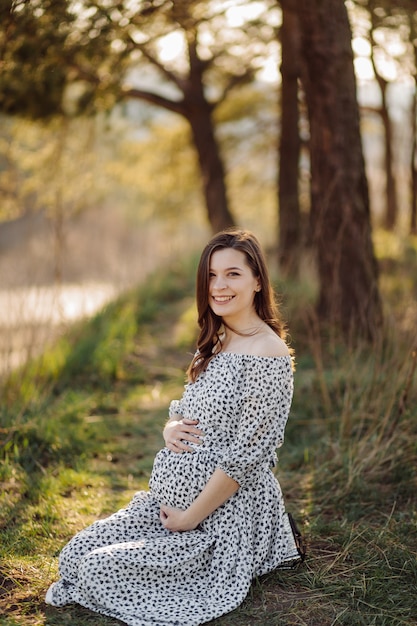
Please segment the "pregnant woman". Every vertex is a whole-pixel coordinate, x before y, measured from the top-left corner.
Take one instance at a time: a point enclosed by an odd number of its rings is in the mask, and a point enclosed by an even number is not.
[[[276,448],[282,444],[293,392],[292,362],[270,283],[263,253],[257,240],[251,232],[236,230],[216,234],[203,250],[197,273],[197,299],[199,334],[196,353],[188,369],[188,380],[182,398],[171,402],[168,421],[164,430],[165,447],[156,455],[148,491],[138,492],[127,507],[81,531],[64,548],[60,556],[60,580],[49,587],[45,602],[59,607],[74,602],[99,613],[114,617],[132,626],[197,626],[234,609],[245,599],[253,578],[279,567],[287,567],[300,559],[278,482],[271,470],[276,460]]]

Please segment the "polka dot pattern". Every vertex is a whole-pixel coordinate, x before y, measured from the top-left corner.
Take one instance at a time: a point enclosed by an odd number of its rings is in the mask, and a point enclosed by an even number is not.
[[[293,392],[293,377],[290,357],[259,357],[233,353],[217,354],[196,381],[186,385],[182,399],[171,403],[170,414],[177,413],[200,421],[199,426],[205,433],[202,445],[193,444],[193,453],[177,454],[165,448],[156,455],[148,491],[138,492],[127,507],[81,531],[65,546],[60,556],[60,580],[52,587],[52,602],[56,607],[75,602],[94,611],[116,618],[131,626],[197,626],[234,609],[244,600],[254,577],[294,562],[298,557],[285,509],[279,484],[272,471],[276,458],[275,450],[282,444]],[[160,503],[185,509],[195,499],[217,466],[239,483],[240,489],[193,531],[174,533],[164,529],[159,518]]]

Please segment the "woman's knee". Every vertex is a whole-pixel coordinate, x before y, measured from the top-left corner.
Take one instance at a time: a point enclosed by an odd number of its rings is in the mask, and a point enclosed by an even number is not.
[[[63,548],[59,556],[59,570],[62,578],[72,581],[78,578],[78,571],[80,562],[84,556],[94,550],[97,546],[97,539],[94,533],[84,530],[73,537]]]
[[[113,556],[111,549],[103,547],[98,548],[87,554],[82,558],[79,564],[79,574],[78,584],[85,594],[96,597],[97,593],[101,594],[104,593],[103,597],[97,599],[104,603],[106,591],[109,591],[109,581],[114,579],[113,584],[117,581],[117,565]]]

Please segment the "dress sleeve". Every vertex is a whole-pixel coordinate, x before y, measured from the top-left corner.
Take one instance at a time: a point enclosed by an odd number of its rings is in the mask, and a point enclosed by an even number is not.
[[[249,482],[253,474],[259,466],[270,466],[275,454],[276,448],[282,445],[284,438],[284,433],[293,395],[293,376],[290,359],[280,359],[276,361],[257,361],[245,372],[242,387],[243,391],[238,409],[240,413],[239,424],[235,440],[222,457],[219,466],[224,472],[242,486]]]
[[[168,414],[170,419],[176,414],[182,415],[181,402],[181,400],[172,400],[169,406]]]

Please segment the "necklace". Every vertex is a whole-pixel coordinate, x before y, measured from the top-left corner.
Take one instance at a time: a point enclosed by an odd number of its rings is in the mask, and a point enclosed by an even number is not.
[[[254,326],[239,330],[230,326],[225,327],[233,333],[237,335],[245,337],[245,336],[249,337],[255,335],[262,330],[262,325],[256,325],[258,326]],[[223,334],[226,338],[226,329]]]

